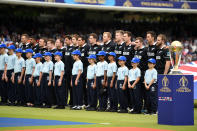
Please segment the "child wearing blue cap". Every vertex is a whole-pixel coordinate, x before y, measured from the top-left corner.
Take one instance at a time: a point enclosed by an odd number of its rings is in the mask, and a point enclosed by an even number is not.
[[[22,49],[19,48],[15,50],[16,54],[16,58],[17,56],[14,66],[14,72],[11,79],[13,80],[11,81],[15,84],[14,85],[16,92],[15,91],[16,95],[16,101],[17,101],[16,105],[19,106],[24,106],[25,104],[25,93],[24,84],[23,86],[22,81],[24,76],[25,68],[25,61],[23,57],[22,56],[22,51],[23,53]]]
[[[148,112],[145,114],[156,114],[157,110],[157,74],[158,74],[155,68],[154,68],[156,64],[156,60],[153,58],[152,58],[148,60],[148,65],[149,69],[147,70],[146,70],[144,78],[144,82],[146,90],[147,102],[147,108]]]
[[[56,57],[54,57],[56,61],[54,71],[54,80],[53,84],[55,88],[55,93],[57,102],[57,106],[53,109],[65,109],[65,95],[64,80],[65,82],[63,75],[64,77],[64,64],[61,60],[62,56],[63,56],[61,52],[55,52],[54,55]]]
[[[9,101],[8,105],[15,105],[16,97],[16,93],[15,95],[16,89],[15,91],[16,87],[15,89],[14,84],[11,79],[12,77],[13,72],[14,74],[14,69],[16,58],[17,58],[15,54],[14,53],[15,47],[14,45],[10,45],[8,48],[8,56],[7,69],[7,73],[5,75],[5,79],[7,83],[8,91],[8,97]]]
[[[112,112],[117,112],[118,102],[117,93],[117,89],[115,88],[116,78],[117,67],[115,59],[116,58],[116,54],[114,52],[110,52],[108,55],[108,59],[110,63],[108,64],[107,73],[107,79],[106,86],[108,90],[108,99],[109,97],[110,107],[105,111]]]
[[[141,104],[142,106],[141,102],[141,98],[139,81],[141,76],[141,72],[139,68],[138,67],[140,60],[139,58],[135,57],[131,60],[132,69],[129,70],[128,80],[128,84],[129,92],[130,96],[131,104],[133,111],[132,111],[129,113],[136,114],[140,114],[141,112],[141,107],[142,109]]]
[[[6,49],[6,45],[5,44],[1,44],[0,47],[0,90],[1,100],[0,104],[7,104],[8,97],[7,94],[7,88],[5,80],[5,75],[7,71],[7,64],[8,56],[5,50]]]
[[[52,61],[51,62],[51,58],[52,54],[50,52],[46,52],[42,55],[44,55],[45,62],[43,63],[42,72],[42,78],[41,83],[42,93],[41,91],[42,97],[42,104],[46,104],[42,106],[44,107],[42,108],[51,108],[52,102],[51,98],[52,90],[52,77],[53,67],[54,65]]]
[[[97,96],[99,100],[99,106],[98,111],[105,111],[107,107],[107,90],[106,86],[107,74],[107,70],[108,64],[105,60],[106,53],[103,51],[99,51],[98,55],[97,53],[99,61],[97,64],[96,75],[96,84],[97,92]]]
[[[42,72],[42,67],[43,65],[41,61],[42,57],[43,56],[39,53],[36,53],[33,58],[34,58],[36,62],[34,74],[33,72],[33,82],[35,93],[34,107],[40,107],[42,106],[41,99],[41,84],[42,74],[41,70]]]
[[[127,110],[128,103],[127,94],[127,89],[126,91],[127,87],[128,73],[128,69],[125,65],[126,61],[126,57],[125,56],[121,56],[117,59],[119,60],[118,63],[121,66],[118,68],[117,75],[117,80],[116,87],[118,91],[118,98],[120,106],[119,111],[118,109],[118,113],[125,113],[129,112]]]
[[[87,68],[87,83],[86,87],[87,91],[88,103],[88,105],[86,109],[88,111],[95,111],[96,109],[97,98],[96,85],[96,63],[95,65],[96,59],[96,55],[91,55],[88,57],[87,58],[90,65]]]
[[[26,103],[27,105],[25,106],[33,106],[34,101],[33,97],[34,99],[33,92],[33,75],[35,68],[36,63],[34,59],[32,58],[33,52],[33,50],[31,49],[26,49],[26,58],[27,56],[26,63],[25,61],[26,67],[25,74],[23,83],[25,86],[25,91]]]
[[[73,89],[73,105],[72,109],[76,110],[80,110],[82,109],[83,101],[83,93],[82,82],[81,75],[83,72],[83,64],[80,59],[81,53],[79,50],[76,50],[72,52],[73,58],[75,61],[73,65],[72,72],[71,86]]]

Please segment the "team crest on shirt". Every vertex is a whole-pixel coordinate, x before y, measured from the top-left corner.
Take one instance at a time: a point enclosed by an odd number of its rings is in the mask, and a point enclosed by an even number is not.
[[[151,48],[152,52],[155,48]]]

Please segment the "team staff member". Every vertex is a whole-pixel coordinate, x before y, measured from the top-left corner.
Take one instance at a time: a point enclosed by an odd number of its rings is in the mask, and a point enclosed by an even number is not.
[[[14,74],[14,68],[16,59],[16,55],[14,53],[15,47],[14,45],[10,45],[8,48],[8,52],[9,56],[8,54],[7,67],[7,74],[5,74],[5,79],[7,83],[8,93],[8,98],[10,103],[8,104],[11,105],[15,105],[16,96],[15,92],[16,92],[15,88],[16,89],[14,86],[14,82],[13,84],[11,79],[13,72]]]
[[[168,49],[165,44],[166,42],[166,36],[163,34],[161,34],[157,36],[157,44],[155,44],[159,47],[158,48],[156,55],[156,59],[157,63],[156,65],[156,69],[158,73],[158,74],[162,74],[166,75],[169,71],[170,65],[170,53]]]
[[[97,45],[97,38],[98,38],[96,34],[95,33],[91,33],[89,36],[90,49],[89,50],[88,55],[92,55],[92,54],[96,55],[101,49],[101,46],[99,45]]]
[[[130,70],[131,66],[130,62],[134,56],[135,51],[134,50],[135,45],[132,44],[131,39],[132,35],[131,32],[127,31],[124,31],[123,40],[124,38],[125,44],[125,45],[123,49],[123,56],[125,56],[127,58],[126,65]]]
[[[144,47],[143,42],[143,38],[141,37],[137,37],[135,41],[135,56],[133,57],[136,57],[140,59],[139,65],[138,66],[141,71],[141,77],[139,82],[141,91],[140,96],[143,98],[139,99],[142,101],[138,104],[143,104],[143,101],[141,100],[144,100],[144,107],[146,110],[146,104],[147,106],[146,102],[147,103],[145,90],[144,81],[144,76],[145,72],[148,68],[147,63],[148,58],[147,53],[147,48]],[[141,107],[142,110],[142,105],[140,105],[138,106]]]
[[[16,105],[19,106],[24,106],[25,102],[25,96],[24,85],[22,83],[23,78],[25,70],[25,61],[23,57],[22,59],[22,55],[23,51],[21,48],[19,48],[15,50],[17,58],[16,59],[14,66],[14,72],[12,76],[12,81],[14,84],[14,85],[16,92],[15,91],[16,97],[16,101],[17,101]]]
[[[51,60],[52,54],[50,52],[46,52],[42,55],[44,55],[45,62],[44,62],[42,70],[42,78],[41,82],[42,94],[42,103],[45,103],[45,106],[42,107],[47,108],[51,108],[52,102],[51,98],[52,80],[53,64],[53,62]]]
[[[35,94],[34,101],[34,107],[41,107],[42,102],[41,99],[41,85],[42,71],[41,73],[43,64],[41,63],[42,55],[40,53],[36,53],[33,57],[35,59],[36,63],[35,70],[33,74],[33,82]]]
[[[79,38],[77,39],[80,52],[81,52],[81,60],[83,64],[83,72],[81,77],[82,77],[83,94],[83,101],[86,106],[88,105],[87,96],[86,84],[87,80],[86,81],[87,74],[88,60],[87,60],[89,48],[90,48],[89,45],[86,44],[85,41],[86,43],[85,38],[85,36],[81,36],[83,35],[77,37]]]
[[[0,88],[1,102],[0,104],[7,104],[8,97],[7,94],[7,88],[5,80],[5,75],[7,71],[7,67],[8,57],[7,53],[5,51],[6,47],[7,48],[5,44],[1,44],[0,47]]]
[[[110,52],[114,52],[115,46],[115,45],[112,40],[111,41],[112,36],[110,32],[104,32],[103,35],[103,44],[105,45],[102,46],[102,50],[106,52],[108,54]],[[107,57],[106,58],[107,60]]]
[[[65,95],[64,80],[63,75],[64,77],[64,64],[61,60],[62,55],[63,57],[62,53],[57,51],[57,52],[54,53],[55,59],[57,62],[55,63],[54,74],[54,80],[53,85],[54,83],[56,97],[57,101],[57,106],[53,109],[65,109]]]
[[[26,59],[26,54],[25,53],[26,49],[30,49],[31,48],[31,44],[29,42],[29,35],[27,34],[22,34],[21,37],[21,42],[19,46],[19,49],[20,47],[23,51],[22,57],[26,60],[27,58]]]
[[[118,58],[123,55],[124,45],[125,47],[125,42],[123,41],[123,37],[124,31],[120,30],[117,30],[115,33],[115,38],[116,44],[114,52],[116,53],[117,58]]]
[[[155,32],[151,31],[148,31],[146,35],[146,39],[148,44],[147,47],[147,53],[148,59],[152,58],[156,59],[157,47],[155,42],[155,38],[156,36]]]
[[[26,103],[27,105],[25,106],[33,106],[34,102],[33,89],[33,75],[35,68],[36,63],[34,59],[32,58],[33,50],[31,49],[26,49],[26,53],[25,51],[27,59],[25,63],[26,65],[25,74],[23,84],[25,85],[25,89]]]
[[[64,41],[64,45],[66,45],[64,49],[64,57],[63,61],[65,65],[65,77],[66,91],[65,89],[66,93],[66,103],[67,105],[68,97],[68,91],[69,89],[70,99],[68,103],[72,108],[73,102],[73,98],[72,94],[73,96],[72,89],[70,84],[72,73],[72,67],[74,62],[72,57],[72,53],[74,50],[74,48],[72,44],[72,40],[71,36],[67,35],[66,34]]]

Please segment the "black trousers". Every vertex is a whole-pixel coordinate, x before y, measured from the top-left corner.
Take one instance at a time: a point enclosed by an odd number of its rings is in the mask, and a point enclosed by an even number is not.
[[[65,105],[67,105],[67,103],[72,106],[73,104],[73,95],[72,88],[70,84],[71,80],[71,75],[72,77],[71,72],[66,72],[65,75],[65,86],[66,84],[65,88],[65,92],[66,96],[65,94],[66,99],[65,97],[66,101],[65,99]]]
[[[42,79],[41,82],[41,89],[42,99],[42,103],[44,103],[49,106],[53,105],[52,104],[51,96],[52,90],[52,82],[50,86],[48,86],[49,78],[49,74],[47,73],[43,73]]]
[[[96,88],[94,89],[93,87],[94,83],[94,79],[88,79],[87,86],[87,92],[88,102],[88,106],[89,104],[91,108],[92,107],[96,108],[97,106],[97,92]]]
[[[88,99],[86,85],[87,81],[86,76],[87,72],[86,69],[84,69],[81,77],[82,79],[83,95],[83,104],[88,105]]]
[[[11,70],[7,70],[7,75],[8,79],[7,86],[8,92],[8,96],[9,102],[14,103],[15,103],[16,99],[16,88],[14,86],[14,82],[13,84],[11,79],[13,72],[14,74],[14,70],[13,69]]]
[[[133,111],[141,112],[142,106],[142,101],[141,90],[140,83],[137,83],[134,88],[130,89],[132,88],[129,88],[129,91],[132,108],[135,110]],[[136,81],[131,81],[130,83],[131,85]]]
[[[64,84],[65,86],[64,82],[64,78],[62,81],[62,85],[60,86],[58,86],[58,83],[60,79],[60,76],[55,76],[55,93],[58,107],[59,106],[65,106],[65,87]]]
[[[26,103],[31,102],[29,103],[34,103],[34,95],[32,94],[34,94],[33,90],[34,92],[33,87],[33,86],[34,85],[30,84],[30,81],[31,75],[26,75],[25,78],[25,93]]]
[[[117,89],[115,88],[116,78],[113,83],[113,87],[111,89],[110,85],[112,78],[113,77],[108,77],[107,80],[108,86],[107,84],[108,92],[108,96],[110,103],[110,109],[112,109],[117,110],[118,104],[118,95],[117,97],[118,93],[117,95]]]
[[[39,80],[39,76],[33,78],[34,88],[35,95],[34,99],[35,105],[39,105],[39,107],[42,103],[41,95],[42,97],[41,92],[41,86],[37,86],[37,84]]]
[[[82,82],[81,75],[78,81],[77,87],[75,84],[75,81],[77,77],[77,75],[73,75],[72,78],[73,93],[73,106],[82,106],[83,104],[83,91]]]
[[[8,99],[8,94],[7,85],[4,79],[3,81],[2,78],[4,71],[2,70],[0,70],[0,90],[1,102],[3,103],[7,103]]]
[[[122,87],[124,83],[124,80],[117,80],[118,95],[118,101],[120,105],[120,109],[122,110],[126,110],[126,109],[128,106],[128,95],[127,90],[127,86],[126,84],[126,89],[124,90],[123,91]]]
[[[22,83],[24,82],[22,80],[20,84],[19,85],[18,81],[21,75],[21,72],[17,72],[19,73],[15,73],[14,81],[14,85],[16,92],[16,100],[18,104],[25,104],[25,87]]]
[[[157,96],[157,92],[158,88],[156,83],[155,83],[151,85],[149,89],[150,90],[146,90],[147,102],[147,107],[148,113],[156,113],[157,111],[158,100]]]
[[[101,77],[96,77],[96,81],[97,95],[99,102],[99,109],[104,109],[104,111],[107,107],[107,88],[103,87],[102,82],[103,84],[104,76],[99,76]]]

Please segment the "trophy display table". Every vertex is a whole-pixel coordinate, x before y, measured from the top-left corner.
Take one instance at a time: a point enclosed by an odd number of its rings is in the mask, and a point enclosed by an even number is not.
[[[194,103],[193,84],[194,86],[193,79],[193,75],[158,75],[158,124],[171,125],[194,125]]]

